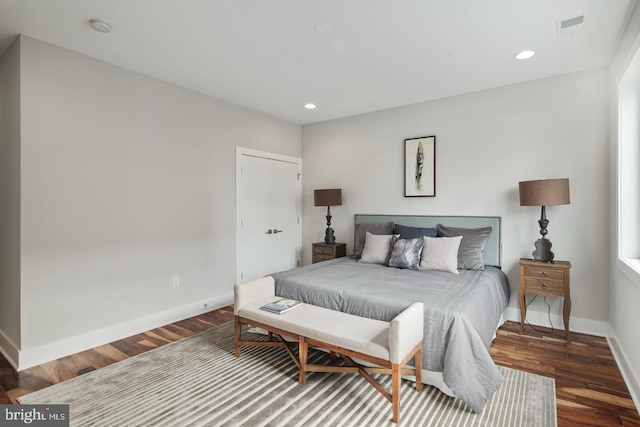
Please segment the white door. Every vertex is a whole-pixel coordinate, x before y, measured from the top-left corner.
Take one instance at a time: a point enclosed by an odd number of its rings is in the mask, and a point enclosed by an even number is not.
[[[271,273],[296,267],[299,263],[301,248],[301,223],[300,219],[301,203],[300,159],[279,156],[252,150],[238,148],[237,152],[236,195],[237,235],[237,281],[245,281],[265,276]]]

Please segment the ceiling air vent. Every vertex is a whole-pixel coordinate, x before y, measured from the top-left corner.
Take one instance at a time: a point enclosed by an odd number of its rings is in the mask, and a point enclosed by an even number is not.
[[[557,32],[557,37],[560,37],[574,34],[585,31],[586,19],[585,13],[577,16],[571,17],[566,19],[558,20],[556,28]]]

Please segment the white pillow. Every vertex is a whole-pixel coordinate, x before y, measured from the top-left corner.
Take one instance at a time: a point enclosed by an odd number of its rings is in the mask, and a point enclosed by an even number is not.
[[[387,264],[390,252],[392,239],[393,235],[377,235],[366,232],[365,242],[361,257],[359,261],[360,262],[368,263]]]
[[[424,270],[436,270],[459,274],[458,269],[458,250],[463,236],[433,238],[424,236],[423,238],[424,242],[419,269]]]

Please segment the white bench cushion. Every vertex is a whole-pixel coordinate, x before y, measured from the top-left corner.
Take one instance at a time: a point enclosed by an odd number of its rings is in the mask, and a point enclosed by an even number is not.
[[[268,325],[299,335],[390,361],[389,342],[389,322],[365,318],[308,304],[303,304],[283,314],[276,314],[260,309],[260,307],[279,298],[280,297],[267,297],[252,302],[241,307],[238,311],[238,316]]]

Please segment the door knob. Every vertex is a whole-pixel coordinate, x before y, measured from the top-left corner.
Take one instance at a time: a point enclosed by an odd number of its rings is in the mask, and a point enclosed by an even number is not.
[[[273,230],[269,229],[265,234],[273,234]]]

